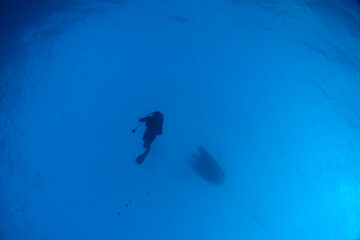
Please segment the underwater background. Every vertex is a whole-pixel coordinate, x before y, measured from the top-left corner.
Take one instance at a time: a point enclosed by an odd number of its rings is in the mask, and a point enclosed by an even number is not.
[[[360,232],[360,2],[356,0],[291,0],[287,1],[273,0],[141,0],[43,1],[1,1],[0,15],[0,240],[75,239],[179,239],[359,240]],[[158,109],[165,115],[162,135],[157,137],[145,162],[140,167],[134,160],[142,151],[142,125],[134,135],[131,131],[138,123],[138,119]],[[226,178],[222,185],[215,186],[201,178],[191,167],[188,160],[196,151],[202,145],[223,168]]]

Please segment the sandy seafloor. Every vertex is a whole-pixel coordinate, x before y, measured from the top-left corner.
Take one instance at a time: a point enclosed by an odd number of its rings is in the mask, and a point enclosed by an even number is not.
[[[358,240],[360,236],[360,16],[360,1],[310,0],[269,1],[232,0],[199,0],[95,1],[69,1],[6,1],[1,3],[0,114],[0,240],[81,239],[166,239],[329,240]],[[163,134],[154,141],[150,154],[140,167],[133,160],[143,151],[141,139],[144,127],[140,127],[135,135],[131,133],[139,118],[158,109],[165,115]],[[197,176],[187,161],[199,145],[204,146],[225,170],[226,178],[222,185],[214,186]]]

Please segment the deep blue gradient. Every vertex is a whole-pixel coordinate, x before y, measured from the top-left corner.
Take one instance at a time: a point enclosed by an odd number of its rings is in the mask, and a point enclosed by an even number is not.
[[[2,1],[0,23],[0,105],[0,240],[47,239],[182,239],[340,240],[358,240],[360,236],[360,16],[360,1],[304,0],[277,1],[237,0],[174,1],[168,0],[126,1],[23,1]],[[144,163],[139,167],[134,159],[143,151],[142,143],[143,125],[134,135],[131,131],[138,123],[137,119],[159,109],[164,115],[163,135],[157,137]],[[217,187],[205,181],[190,167],[189,159],[197,150],[202,145],[223,168],[227,179]]]

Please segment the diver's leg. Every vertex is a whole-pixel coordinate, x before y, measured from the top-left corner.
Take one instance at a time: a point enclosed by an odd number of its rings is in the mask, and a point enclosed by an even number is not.
[[[149,128],[146,128],[145,132],[144,133],[142,138],[143,140],[144,141],[149,138],[149,137],[151,134],[151,132]]]
[[[156,136],[156,134],[149,134],[145,137],[147,138],[144,138],[144,148],[149,149],[150,149],[151,145],[154,140]]]
[[[144,143],[144,145],[143,143],[144,148],[149,149],[151,144],[151,142],[149,142],[149,140],[151,136],[151,130],[150,132],[149,128],[147,128],[144,134],[142,140],[143,138]]]

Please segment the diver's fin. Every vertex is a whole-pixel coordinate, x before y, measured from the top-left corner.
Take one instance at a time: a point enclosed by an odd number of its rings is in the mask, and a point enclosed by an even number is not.
[[[149,149],[147,150],[136,158],[136,163],[140,165],[142,164],[149,152]]]
[[[145,159],[146,155],[144,153],[140,155],[136,158],[136,163],[139,165],[141,165]]]

